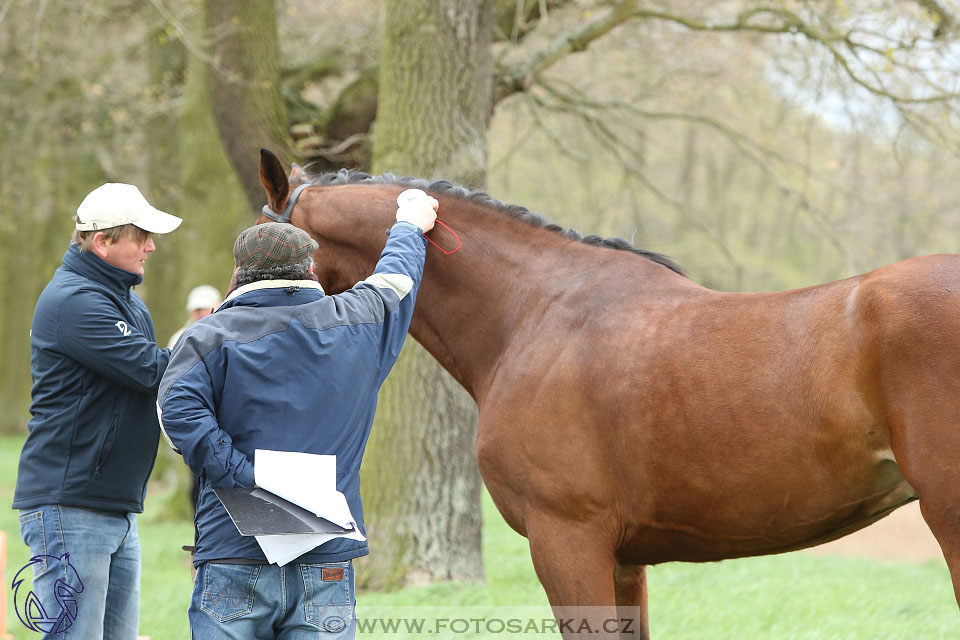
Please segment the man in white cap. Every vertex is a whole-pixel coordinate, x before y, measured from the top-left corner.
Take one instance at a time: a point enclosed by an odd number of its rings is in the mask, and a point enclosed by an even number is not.
[[[171,337],[167,345],[169,349],[173,348],[185,330],[195,322],[209,315],[221,305],[223,299],[218,289],[210,285],[199,285],[190,291],[187,298],[186,311],[190,314],[187,322],[175,333]]]
[[[152,207],[134,185],[105,184],[88,194],[77,210],[75,233],[61,264],[37,301],[30,336],[33,387],[29,433],[21,453],[13,507],[20,510],[20,532],[32,555],[43,559],[35,569],[32,589],[45,613],[35,622],[46,638],[135,640],[138,631],[140,551],[135,514],[142,512],[146,485],[156,456],[159,432],[155,403],[158,387],[169,360],[169,351],[157,347],[152,319],[145,305],[132,289],[142,281],[145,261],[155,249],[152,235],[173,232],[182,220]]]

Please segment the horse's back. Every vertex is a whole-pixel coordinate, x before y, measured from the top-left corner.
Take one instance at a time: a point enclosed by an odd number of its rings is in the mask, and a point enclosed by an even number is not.
[[[585,318],[573,308],[566,328],[572,339],[520,349],[515,362],[502,372],[520,395],[501,399],[511,405],[513,435],[512,472],[522,468],[532,503],[574,506],[584,511],[601,512],[610,504],[608,518],[619,518],[625,547],[641,548],[643,562],[677,559],[709,559],[798,548],[854,529],[914,496],[898,468],[891,441],[891,405],[903,394],[915,392],[902,360],[917,366],[926,358],[947,358],[952,372],[960,373],[950,338],[960,332],[960,256],[933,256],[905,261],[854,278],[788,292],[734,295],[682,286],[674,298],[661,292],[659,300],[633,296]],[[523,385],[523,370],[537,370],[543,374]],[[555,465],[552,483],[537,483],[538,475],[548,476]]]

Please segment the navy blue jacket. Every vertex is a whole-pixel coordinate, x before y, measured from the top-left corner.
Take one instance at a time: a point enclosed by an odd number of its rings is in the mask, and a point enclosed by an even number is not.
[[[197,543],[195,565],[218,559],[242,559],[267,563],[254,537],[242,537],[211,488],[218,487],[248,487],[254,485],[253,462],[255,448],[337,455],[337,489],[344,493],[359,527],[365,533],[360,492],[360,464],[374,417],[378,390],[398,356],[408,330],[423,267],[426,242],[420,229],[408,223],[395,223],[373,275],[343,293],[327,296],[316,282],[307,280],[254,282],[237,289],[215,313],[191,325],[177,342],[159,392],[162,428],[201,482],[196,516]],[[335,539],[299,557],[295,562],[306,563],[343,561],[368,554],[366,541]]]
[[[145,304],[131,289],[143,280],[140,275],[112,266],[90,252],[80,252],[78,244],[70,244],[62,263],[38,299],[30,333],[32,389],[30,430],[21,453],[13,507],[23,509],[45,504],[59,504],[122,512],[142,512],[147,481],[155,461],[159,436],[155,397],[170,354],[156,345],[153,323]]]

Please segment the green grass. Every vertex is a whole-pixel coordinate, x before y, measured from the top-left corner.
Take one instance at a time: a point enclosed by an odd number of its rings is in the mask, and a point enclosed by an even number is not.
[[[945,565],[941,561],[921,564],[884,563],[861,559],[797,553],[700,565],[676,564],[653,567],[649,572],[651,632],[657,640],[939,640],[960,637],[960,616]],[[521,626],[548,626],[550,615],[544,593],[535,578],[525,540],[507,528],[489,499],[484,497],[484,559],[488,582],[482,585],[443,583],[387,593],[360,593],[358,611],[361,620],[394,619],[399,625],[424,623],[421,633],[386,633],[377,621],[376,632],[358,634],[366,638],[463,637],[479,638],[560,637],[555,634],[496,633],[512,619]],[[157,640],[173,640],[188,637],[186,611],[192,586],[187,556],[179,547],[192,539],[192,523],[151,516],[151,496],[139,524],[143,556],[141,632]],[[0,524],[8,539],[6,580],[9,629],[14,640],[38,637],[22,628],[13,611],[9,579],[27,560],[27,552],[19,537],[15,511],[0,508]],[[21,438],[0,438],[0,500],[11,503]]]
[[[142,549],[141,610],[141,633],[151,636],[152,640],[177,640],[189,637],[186,613],[192,588],[189,555],[180,548],[182,544],[191,544],[193,539],[193,524],[188,521],[166,522],[151,517],[149,496],[145,513],[137,520]],[[18,569],[26,564],[29,558],[28,549],[20,539],[17,512],[11,509],[20,449],[23,437],[0,437],[0,506],[0,527],[7,537],[7,557],[4,587],[7,597],[7,626],[13,640],[25,640],[39,638],[38,634],[23,627],[16,616],[10,582]]]

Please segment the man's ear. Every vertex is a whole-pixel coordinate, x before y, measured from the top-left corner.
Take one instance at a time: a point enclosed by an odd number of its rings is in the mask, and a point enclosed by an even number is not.
[[[98,231],[93,236],[91,244],[91,249],[98,257],[103,258],[107,256],[110,243],[110,241],[102,231]]]

